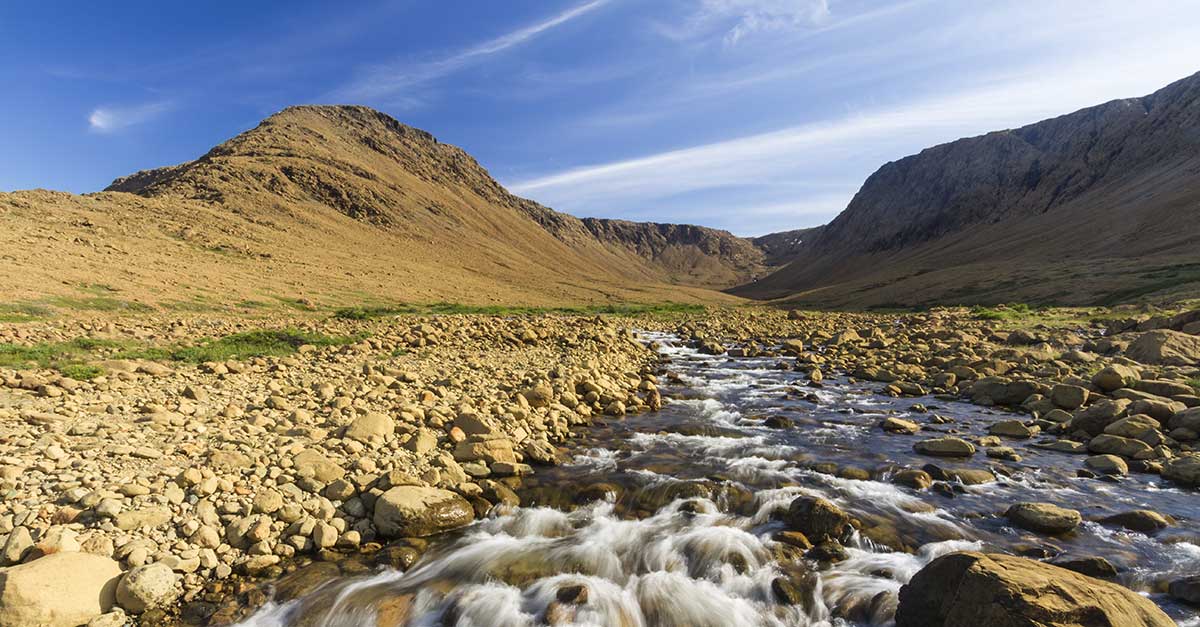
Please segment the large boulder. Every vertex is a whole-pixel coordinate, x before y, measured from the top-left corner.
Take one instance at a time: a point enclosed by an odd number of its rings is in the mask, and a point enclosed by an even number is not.
[[[1078,511],[1061,507],[1047,503],[1038,503],[1027,502],[1015,504],[1009,507],[1005,514],[1006,518],[1014,525],[1035,532],[1055,535],[1069,532],[1079,525],[1082,519]]]
[[[1122,364],[1113,364],[1104,368],[1095,374],[1092,378],[1092,383],[1097,387],[1106,393],[1131,386],[1140,379],[1139,373],[1133,369]]]
[[[346,428],[343,437],[362,442],[383,442],[395,432],[395,421],[390,417],[384,414],[376,412],[369,412],[354,419]]]
[[[111,610],[115,601],[115,594],[121,574],[120,565],[112,559],[94,554],[65,552],[52,554],[21,565],[0,569],[0,627],[75,627]]]
[[[958,627],[962,626],[1013,627],[1116,627],[1121,626],[1172,627],[1176,624],[1151,601],[1123,587],[1055,566],[1024,558],[995,554],[966,552],[946,555],[935,559],[918,572],[900,591],[895,627]]]
[[[1200,365],[1200,336],[1164,329],[1159,329],[1142,334],[1126,349],[1126,354],[1129,358],[1142,363],[1161,365],[1188,366]]]
[[[420,486],[398,486],[390,489],[377,499],[373,519],[378,532],[385,537],[425,537],[466,525],[474,520],[474,510],[467,500],[453,492],[436,488]]]

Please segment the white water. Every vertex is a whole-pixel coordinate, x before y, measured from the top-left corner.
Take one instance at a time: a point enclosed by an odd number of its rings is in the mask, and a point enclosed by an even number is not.
[[[1142,506],[1146,496],[1174,491],[1154,483],[1125,487],[1084,483],[1031,466],[991,484],[959,487],[959,498],[943,499],[878,480],[849,479],[814,471],[798,461],[814,450],[848,459],[902,459],[912,442],[881,435],[873,426],[892,401],[857,390],[818,390],[819,403],[814,410],[776,403],[792,377],[753,360],[731,370],[720,357],[703,357],[660,336],[662,352],[688,364],[680,377],[705,398],[673,401],[666,410],[689,424],[722,427],[743,436],[689,435],[652,429],[628,432],[620,447],[586,449],[557,473],[566,491],[618,474],[645,490],[719,474],[753,492],[753,507],[741,514],[726,512],[707,498],[677,499],[642,519],[623,517],[615,503],[600,501],[566,512],[540,507],[517,508],[476,523],[450,544],[434,548],[408,573],[386,571],[365,577],[334,580],[301,600],[267,605],[243,623],[249,627],[319,626],[338,627],[382,625],[377,610],[402,597],[410,607],[410,625],[519,626],[544,624],[559,588],[576,585],[587,587],[587,603],[565,606],[556,625],[802,626],[891,625],[900,587],[933,558],[955,551],[997,549],[1022,538],[993,514],[1010,502],[1053,489],[1053,499],[1084,502],[1102,497],[1106,502]],[[779,515],[799,495],[823,496],[866,521],[890,521],[906,542],[927,538],[910,553],[893,551],[857,534],[847,545],[848,558],[818,573],[809,598],[796,606],[779,604],[771,584],[786,568],[774,560]],[[1149,562],[1129,564],[1121,578],[1126,585],[1148,587],[1167,573],[1186,574],[1200,568],[1200,547],[1186,540],[1169,543],[1085,522],[1078,547],[1099,552],[1117,550],[1149,556]],[[822,412],[823,422],[806,426],[800,435],[764,428],[741,403],[799,414]],[[831,409],[852,401],[861,410],[853,422]],[[686,462],[669,472],[654,463],[665,456]],[[1078,458],[1046,457],[1068,465]],[[1186,618],[1182,624],[1200,626],[1200,619]],[[1174,490],[1180,502],[1189,496]]]

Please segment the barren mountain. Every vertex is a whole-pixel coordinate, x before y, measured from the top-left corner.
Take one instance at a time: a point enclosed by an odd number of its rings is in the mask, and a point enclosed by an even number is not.
[[[707,290],[741,283],[763,270],[763,254],[747,241],[725,232],[699,227],[577,219],[509,194],[467,153],[369,108],[349,106],[302,106],[285,109],[192,162],[133,174],[116,180],[103,193],[81,196],[39,191],[0,194],[0,213],[10,227],[1,240],[0,269],[13,278],[6,292],[25,299],[49,293],[70,295],[98,284],[120,291],[124,300],[161,303],[166,300],[296,298],[334,302],[360,301],[368,297],[397,300],[540,304],[602,301],[727,300],[733,298]]]
[[[1119,301],[1147,295],[1166,296],[1200,292],[1200,73],[1143,98],[1119,100],[1013,130],[1001,131],[937,146],[883,166],[868,179],[843,213],[808,241],[793,263],[763,279],[732,291],[745,296],[779,298],[827,306],[991,302],[1021,300],[1081,304]]]

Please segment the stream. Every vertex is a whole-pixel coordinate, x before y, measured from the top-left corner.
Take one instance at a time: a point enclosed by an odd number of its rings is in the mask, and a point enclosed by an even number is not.
[[[660,389],[669,400],[660,412],[598,422],[571,445],[577,456],[567,465],[540,469],[520,487],[522,508],[497,508],[491,517],[437,540],[407,572],[385,569],[331,579],[299,599],[265,605],[243,623],[247,627],[440,625],[509,626],[530,625],[715,626],[738,625],[891,625],[900,587],[933,558],[953,551],[976,550],[1058,559],[1103,557],[1118,569],[1112,580],[1147,595],[1181,625],[1200,626],[1200,611],[1171,601],[1163,592],[1168,581],[1200,570],[1200,499],[1149,474],[1132,474],[1120,479],[1079,477],[1083,456],[1034,448],[1037,439],[1004,441],[1020,455],[1020,461],[988,458],[982,449],[966,461],[915,455],[914,442],[950,432],[969,438],[985,435],[989,424],[1014,415],[965,403],[934,398],[892,398],[878,393],[879,385],[831,377],[815,388],[799,372],[775,368],[780,359],[702,355],[665,334],[643,333],[669,359]],[[786,527],[778,518],[800,494],[825,497],[862,522],[837,562],[798,568],[775,535]],[[1042,536],[1013,528],[1002,515],[1010,504],[1041,500],[1081,511],[1085,522],[1065,537]],[[1088,521],[1135,509],[1151,509],[1178,521],[1152,537]],[[892,482],[898,468],[928,469],[932,463],[952,477],[918,491]],[[891,435],[877,426],[888,414],[920,423],[918,435]],[[952,478],[956,469],[992,470],[997,480],[970,486]],[[763,424],[769,415],[791,419],[779,429]]]

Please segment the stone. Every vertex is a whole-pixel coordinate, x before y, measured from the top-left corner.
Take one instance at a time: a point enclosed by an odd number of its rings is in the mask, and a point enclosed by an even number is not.
[[[1134,369],[1121,364],[1112,364],[1102,369],[1092,377],[1092,383],[1105,393],[1110,393],[1115,390],[1132,386],[1140,377]]]
[[[126,511],[117,515],[116,524],[119,529],[126,531],[158,527],[170,523],[172,516],[171,510],[166,507],[150,507],[142,509]]]
[[[1051,390],[1050,399],[1054,405],[1065,410],[1074,410],[1086,404],[1089,396],[1089,390],[1081,386],[1064,384],[1056,384]]]
[[[806,496],[800,496],[791,502],[784,518],[790,528],[803,534],[812,542],[819,543],[829,540],[841,542],[845,540],[853,530],[849,516],[833,503],[823,498]]]
[[[463,462],[470,461],[481,461],[490,465],[497,462],[506,462],[517,463],[512,442],[509,438],[493,438],[485,440],[468,440],[460,443],[455,447],[454,454],[455,461]]]
[[[921,490],[928,489],[932,484],[933,480],[929,473],[923,470],[913,469],[903,469],[896,472],[892,478],[892,482],[898,485],[902,485],[917,490]]]
[[[893,417],[887,417],[880,421],[879,426],[883,430],[891,433],[904,434],[914,434],[920,430],[920,425],[914,422]]]
[[[431,430],[424,428],[418,428],[404,445],[406,449],[418,454],[423,454],[428,453],[436,449],[438,444],[437,435]]]
[[[553,390],[549,385],[542,383],[528,388],[521,393],[531,407],[538,408],[548,407],[554,400],[554,394]]]
[[[1200,606],[1200,575],[1191,575],[1171,582],[1168,587],[1168,592],[1170,596],[1176,599],[1195,606]]]
[[[376,412],[369,412],[354,419],[346,428],[343,435],[344,438],[366,443],[371,442],[380,442],[385,440],[395,432],[395,421],[390,417],[384,414]]]
[[[116,589],[116,602],[129,613],[139,614],[150,608],[167,607],[177,599],[181,591],[178,585],[179,576],[169,567],[160,561],[130,569],[121,580]]]
[[[1082,431],[1093,437],[1102,433],[1104,428],[1126,415],[1128,408],[1132,401],[1124,399],[1098,401],[1076,415],[1068,425],[1068,431]]]
[[[1128,474],[1128,465],[1125,460],[1118,456],[1110,454],[1102,454],[1088,457],[1084,462],[1086,467],[1091,470],[1100,474],[1122,476]]]
[[[957,627],[966,626],[1009,627],[1114,627],[1119,626],[1172,627],[1176,624],[1151,601],[1126,588],[1052,565],[1024,558],[1004,555],[963,552],[941,556],[925,566],[900,590],[895,627]]]
[[[1088,443],[1088,450],[1093,453],[1117,455],[1132,459],[1151,459],[1154,455],[1153,447],[1142,441],[1124,437],[1106,434],[1102,434],[1091,439]]]
[[[120,565],[110,558],[86,553],[56,553],[16,566],[0,569],[0,627],[74,627],[84,624],[112,610],[121,572]]]
[[[328,483],[344,477],[346,473],[342,467],[334,462],[318,450],[309,448],[297,453],[293,458],[293,464],[298,475],[312,478],[323,483]]]
[[[425,537],[466,525],[474,520],[474,510],[467,500],[455,493],[442,489],[418,486],[398,486],[390,489],[379,497],[376,502],[373,520],[379,533],[385,537]]]
[[[1168,420],[1168,424],[1171,429],[1188,429],[1192,431],[1200,432],[1200,407],[1193,407],[1182,411],[1175,414]]]
[[[1119,513],[1103,518],[1099,522],[1106,525],[1115,526],[1149,535],[1153,534],[1171,525],[1171,521],[1164,516],[1154,511],[1145,509]]]
[[[1081,523],[1082,517],[1078,511],[1060,507],[1047,503],[1038,503],[1027,502],[1015,504],[1009,507],[1004,516],[1014,525],[1031,531],[1052,535],[1058,535],[1072,531]]]
[[[1187,486],[1200,486],[1200,453],[1187,453],[1168,460],[1162,466],[1162,477]]]
[[[1031,437],[1040,432],[1040,428],[1036,426],[1028,426],[1019,420],[1002,420],[990,425],[988,430],[989,434],[1006,437],[1022,439]]]
[[[1098,556],[1084,556],[1060,555],[1049,561],[1049,563],[1087,576],[1104,579],[1116,577],[1117,571],[1114,565],[1105,558]]]
[[[973,455],[976,451],[975,445],[960,438],[948,436],[919,441],[914,446],[914,451],[922,455],[953,457],[968,457]]]
[[[1104,434],[1113,435],[1129,438],[1142,439],[1147,435],[1158,431],[1161,426],[1159,421],[1147,415],[1139,414],[1120,419],[1105,427]]]
[[[1133,389],[1150,394],[1158,397],[1169,398],[1176,396],[1193,394],[1195,390],[1185,382],[1151,379],[1143,379],[1134,383]]]
[[[0,549],[0,565],[10,565],[20,563],[24,558],[34,547],[34,543],[31,535],[28,529],[22,525],[14,529],[9,534],[2,549]]]
[[[1182,366],[1191,366],[1200,365],[1200,336],[1164,329],[1158,329],[1142,334],[1126,349],[1126,356],[1140,363],[1159,365]]]

